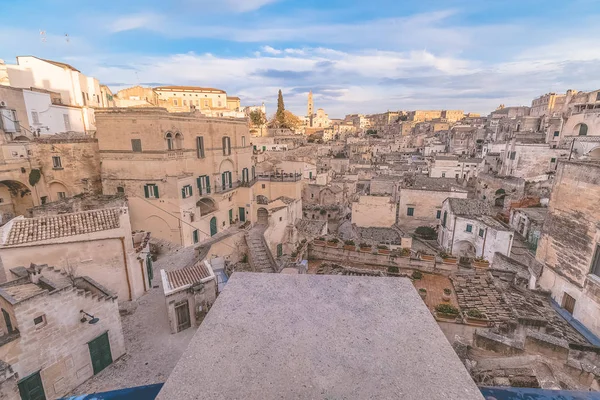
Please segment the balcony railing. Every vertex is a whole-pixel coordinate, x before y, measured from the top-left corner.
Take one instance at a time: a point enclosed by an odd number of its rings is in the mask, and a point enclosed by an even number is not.
[[[302,180],[303,174],[301,173],[281,173],[279,174],[258,174],[257,179],[261,181],[288,182],[294,182]]]

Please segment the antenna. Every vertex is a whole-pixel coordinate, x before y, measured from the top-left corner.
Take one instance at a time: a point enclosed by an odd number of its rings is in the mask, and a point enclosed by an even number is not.
[[[43,43],[47,42],[46,41],[46,32],[45,30],[41,30],[39,31],[40,37],[40,41]]]

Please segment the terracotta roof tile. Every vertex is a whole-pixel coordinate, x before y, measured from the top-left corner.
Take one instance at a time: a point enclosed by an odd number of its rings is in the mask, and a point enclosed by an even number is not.
[[[190,267],[182,268],[178,270],[170,271],[166,272],[168,280],[171,286],[171,289],[175,289],[187,285],[191,285],[199,282],[203,279],[210,277],[212,275],[208,268],[205,265],[203,261],[201,261]]]
[[[121,212],[118,208],[87,211],[60,215],[49,216],[34,218],[27,218],[14,221],[6,240],[3,246],[8,246],[83,234],[119,228],[120,224],[119,217]]]

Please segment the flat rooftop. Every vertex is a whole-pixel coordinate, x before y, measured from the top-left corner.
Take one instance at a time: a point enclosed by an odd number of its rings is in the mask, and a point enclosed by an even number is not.
[[[228,399],[431,399],[483,400],[480,392],[409,280],[404,278],[267,274],[235,272],[197,331],[189,346],[156,399]]]

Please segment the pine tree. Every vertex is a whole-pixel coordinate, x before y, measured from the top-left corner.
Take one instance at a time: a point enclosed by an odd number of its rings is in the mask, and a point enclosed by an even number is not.
[[[280,128],[285,128],[285,108],[282,94],[281,90],[279,90],[278,95],[277,107],[276,116],[276,122]]]

